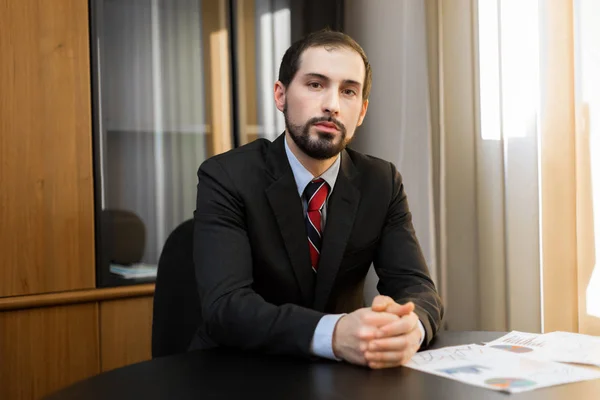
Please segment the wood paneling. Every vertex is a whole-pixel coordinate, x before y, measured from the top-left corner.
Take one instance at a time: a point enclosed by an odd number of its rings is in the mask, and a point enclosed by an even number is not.
[[[203,57],[205,76],[205,87],[206,109],[205,113],[207,123],[210,127],[210,132],[207,136],[207,145],[213,155],[227,151],[232,148],[230,78],[229,33],[227,26],[227,0],[204,0],[202,4],[202,25]]]
[[[7,296],[87,288],[95,286],[93,219],[92,155],[91,142],[88,14],[87,1],[77,0],[47,1],[43,0],[0,0],[0,156],[0,272],[0,297]]]
[[[256,43],[255,4],[255,0],[235,1],[237,19],[236,24],[237,38],[237,87],[239,100],[238,101],[239,135],[238,135],[240,146],[248,143],[258,138],[257,130],[258,116],[257,106],[256,51]]]
[[[102,372],[138,362],[151,359],[151,333],[153,300],[152,296],[141,298],[107,301],[100,303],[100,323],[101,365]]]
[[[72,304],[93,302],[101,300],[106,300],[126,298],[146,296],[154,294],[154,284],[138,284],[127,286],[108,288],[81,290],[48,294],[20,296],[0,298],[0,311],[5,310],[11,310]]]
[[[67,306],[5,312],[0,312],[0,398],[4,400],[37,399],[78,381],[99,373],[98,311],[96,303],[92,304]]]

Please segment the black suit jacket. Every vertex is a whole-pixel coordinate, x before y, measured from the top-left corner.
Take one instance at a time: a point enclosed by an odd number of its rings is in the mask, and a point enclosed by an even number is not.
[[[194,237],[194,260],[197,284],[201,301],[202,320],[190,347],[196,349],[221,345],[274,353],[309,356],[310,343],[318,321],[324,314],[350,312],[364,306],[363,291],[365,277],[372,262],[379,277],[378,291],[402,303],[413,301],[426,333],[425,346],[439,329],[443,311],[441,301],[431,279],[414,232],[407,201],[400,175],[391,163],[347,149],[342,154],[340,171],[327,205],[327,217],[317,275],[312,272],[302,205],[284,147],[284,133],[273,142],[262,139],[207,160],[199,167]]]

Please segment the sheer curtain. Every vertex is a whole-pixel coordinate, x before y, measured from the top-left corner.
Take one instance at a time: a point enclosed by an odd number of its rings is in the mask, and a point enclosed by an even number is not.
[[[579,332],[600,335],[600,162],[600,74],[600,44],[597,40],[600,36],[600,3],[593,0],[573,0],[574,28],[575,95],[576,169],[577,242],[578,310],[578,326]]]
[[[533,332],[560,330],[598,333],[600,326],[600,279],[595,254],[599,251],[600,211],[600,170],[595,155],[600,154],[597,121],[600,115],[599,47],[596,40],[600,23],[600,6],[593,0],[560,1],[538,0],[456,0],[451,3],[440,0],[372,1],[350,0],[346,2],[346,31],[362,44],[373,65],[374,79],[369,111],[353,145],[359,150],[393,161],[403,175],[419,239],[446,306],[445,328],[452,330],[519,330]],[[370,274],[366,297],[367,302],[375,293],[376,277]],[[386,27],[376,31],[372,26]]]
[[[400,0],[396,1],[376,0],[347,0],[345,4],[345,31],[362,45],[373,67],[373,83],[367,115],[362,126],[358,130],[352,148],[394,162],[402,175],[412,213],[416,232],[432,276],[438,282],[436,248],[433,179],[432,141],[430,120],[425,7],[425,0]],[[376,293],[376,276],[372,270],[368,275],[365,299],[368,304]],[[378,26],[386,29],[373,29]]]
[[[598,250],[599,202],[600,173],[594,155],[599,154],[596,121],[600,116],[598,97],[600,86],[597,76],[600,61],[597,43],[600,9],[596,1],[504,0],[456,0],[452,5],[440,0],[430,3],[428,33],[434,38],[429,65],[438,86],[431,99],[439,105],[440,151],[440,186],[441,273],[448,312],[446,321],[449,329],[520,330],[534,332],[560,330],[599,334],[600,328],[597,271],[595,254]]]

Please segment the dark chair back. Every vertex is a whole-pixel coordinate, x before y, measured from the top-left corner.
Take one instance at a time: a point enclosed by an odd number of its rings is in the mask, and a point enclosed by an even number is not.
[[[122,265],[130,265],[138,263],[142,260],[144,254],[146,243],[146,228],[142,220],[137,214],[130,210],[110,209],[104,209],[102,213],[103,242],[104,250],[108,256],[110,262]]]
[[[189,345],[197,328],[197,324],[200,319],[200,302],[197,290],[195,276],[193,260],[193,241],[194,221],[190,219],[179,225],[169,236],[163,248],[159,261],[155,289],[153,308],[152,337],[152,358],[185,352]]]

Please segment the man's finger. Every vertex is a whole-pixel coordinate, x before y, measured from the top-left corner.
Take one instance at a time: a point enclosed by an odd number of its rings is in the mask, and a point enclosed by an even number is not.
[[[407,335],[400,335],[402,336],[397,336],[380,339],[371,340],[368,344],[367,350],[371,352],[392,351],[403,351],[410,346],[410,340]]]
[[[365,324],[370,326],[379,327],[384,326],[391,323],[395,321],[399,321],[401,319],[397,315],[385,312],[376,312],[369,310],[369,311],[361,315],[361,321]]]
[[[376,337],[386,337],[402,335],[417,330],[418,318],[415,313],[411,313],[404,316],[395,321],[393,321],[388,324],[379,327]]]
[[[373,362],[368,362],[368,366],[372,369],[376,369],[393,368],[401,366],[402,364],[398,362],[394,363]]]
[[[408,314],[414,311],[414,303],[410,302],[403,304],[399,304],[392,299],[388,296],[379,295],[374,298],[371,309],[377,312],[387,312],[395,314],[401,316]]]
[[[374,326],[364,325],[359,329],[358,333],[358,337],[363,341],[368,341],[374,339],[375,339],[378,329]],[[363,351],[365,350],[360,349]]]
[[[364,353],[365,359],[369,362],[392,363],[399,363],[403,361],[406,357],[405,351],[396,351],[378,352],[374,352],[368,351]]]
[[[409,362],[416,353],[416,347],[408,347],[402,351],[390,351],[378,352],[368,351],[364,352],[364,356],[370,368],[388,368],[403,365]]]
[[[383,311],[397,315],[401,317],[408,314],[412,313],[414,310],[414,303],[410,302],[403,304],[402,305],[394,302],[394,303],[388,305],[386,309]]]
[[[377,295],[373,300],[371,309],[378,312],[385,311],[389,304],[395,304],[395,301],[391,298],[387,296],[379,295]]]

